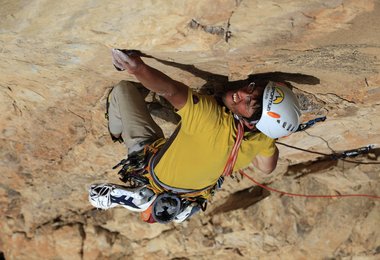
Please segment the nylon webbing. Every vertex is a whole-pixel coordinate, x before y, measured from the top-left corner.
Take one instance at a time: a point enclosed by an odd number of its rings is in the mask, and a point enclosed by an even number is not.
[[[173,142],[176,137],[178,134],[181,127],[181,122],[176,128],[172,134],[165,143],[160,149],[155,156],[156,157],[154,165],[158,164],[164,154]]]

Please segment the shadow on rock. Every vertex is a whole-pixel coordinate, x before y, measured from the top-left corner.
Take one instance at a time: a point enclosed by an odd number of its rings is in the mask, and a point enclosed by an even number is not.
[[[257,203],[270,195],[270,192],[258,186],[253,186],[255,187],[248,188],[231,194],[223,204],[219,206],[209,213],[209,215],[219,214],[222,213],[236,210],[241,209],[245,209],[252,205],[256,204]]]
[[[212,95],[216,93],[223,93],[224,91],[236,89],[253,82],[260,86],[265,86],[269,81],[284,82],[291,88],[292,88],[291,82],[300,84],[315,85],[320,84],[319,78],[309,75],[297,73],[273,72],[254,74],[249,75],[245,80],[229,81],[228,76],[212,73],[198,68],[190,64],[182,64],[177,62],[164,60],[144,53],[138,50],[122,50],[132,55],[138,55],[142,57],[153,59],[165,65],[177,68],[187,72],[206,81],[206,83],[200,88],[199,92],[202,94]],[[174,116],[168,115],[168,108],[174,115],[174,111],[170,104],[159,101],[161,108],[157,105],[152,105],[156,111],[153,112],[155,115],[167,121],[175,123],[180,119]],[[162,111],[162,108],[166,108],[165,113],[160,114],[160,108]]]

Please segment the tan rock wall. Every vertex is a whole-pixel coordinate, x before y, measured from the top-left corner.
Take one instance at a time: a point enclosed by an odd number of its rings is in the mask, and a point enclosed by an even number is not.
[[[302,101],[305,120],[327,114],[328,120],[308,130],[279,141],[306,149],[328,153],[379,143],[380,93],[379,59],[380,55],[380,4],[379,0],[289,1],[226,0],[210,1],[115,1],[77,0],[73,1],[16,0],[2,2],[0,10],[0,127],[0,171],[0,250],[7,259],[163,259],[181,258],[186,259],[234,258],[243,259],[318,259],[331,258],[378,259],[380,231],[377,226],[380,215],[379,201],[371,198],[318,199],[281,196],[276,193],[263,193],[247,179],[237,182],[229,179],[206,212],[181,225],[148,225],[141,222],[136,214],[117,209],[104,212],[94,210],[87,201],[86,190],[90,183],[102,181],[119,182],[112,168],[126,153],[121,145],[112,143],[108,135],[104,115],[105,97],[110,87],[122,79],[132,79],[127,75],[114,70],[110,57],[110,47],[138,49],[159,59],[145,59],[149,63],[193,88],[206,90],[223,85],[227,76],[232,80],[242,79],[251,74],[263,73],[273,79],[289,81]],[[279,145],[281,156],[278,168],[272,175],[252,174],[256,179],[280,190],[304,194],[379,194],[380,169],[378,165],[325,161],[318,156]],[[372,154],[352,159],[366,163],[378,163],[378,147]],[[164,120],[162,115],[156,118],[168,136],[174,124]]]

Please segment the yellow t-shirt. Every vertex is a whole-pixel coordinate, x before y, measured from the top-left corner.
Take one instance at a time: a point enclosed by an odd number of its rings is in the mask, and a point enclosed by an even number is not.
[[[236,130],[233,115],[217,103],[213,96],[197,95],[190,89],[188,94],[188,98],[184,107],[177,112],[181,117],[181,128],[173,142],[155,167],[155,172],[160,181],[172,187],[187,189],[201,189],[214,184],[223,172],[228,157],[234,144]],[[275,147],[274,140],[261,133],[259,133],[247,138],[243,139],[234,169],[235,170],[246,167],[258,154],[265,156],[272,156],[275,151]]]

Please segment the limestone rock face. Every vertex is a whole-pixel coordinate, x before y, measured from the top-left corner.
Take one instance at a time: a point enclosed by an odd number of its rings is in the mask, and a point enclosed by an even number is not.
[[[380,143],[380,2],[376,0],[291,1],[227,0],[176,1],[172,0],[116,1],[78,0],[55,1],[38,0],[3,1],[0,11],[0,117],[1,127],[0,152],[1,156],[0,205],[0,253],[7,259],[228,259],[376,259],[380,256],[380,199],[365,197],[328,198],[296,197],[263,190],[246,178],[238,182],[228,179],[205,212],[180,225],[145,224],[139,220],[139,216],[123,209],[100,211],[93,209],[87,200],[87,188],[94,182],[120,182],[112,167],[126,154],[123,145],[113,143],[109,137],[104,117],[105,99],[110,88],[122,79],[135,80],[126,73],[116,71],[111,64],[110,48],[137,49],[153,57],[144,59],[147,63],[195,89],[206,92],[232,81],[243,79],[252,74],[268,79],[288,82],[301,100],[304,121],[323,115],[328,119],[305,131],[280,140],[278,142],[323,154],[308,153],[278,144],[281,159],[275,172],[269,175],[247,170],[255,180],[287,193],[316,195],[365,194],[380,196],[379,148],[374,148],[370,154],[339,161],[331,159],[327,154]],[[164,107],[152,112],[168,137],[174,127],[172,113]]]

